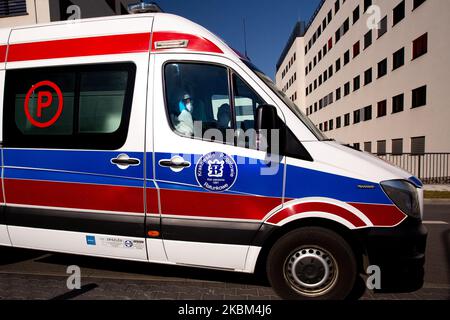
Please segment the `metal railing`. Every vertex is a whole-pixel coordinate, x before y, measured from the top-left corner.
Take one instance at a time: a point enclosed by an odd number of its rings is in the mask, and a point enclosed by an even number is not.
[[[403,154],[399,155],[393,154],[377,155],[378,157],[399,167],[409,172],[420,179],[426,184],[450,184],[450,153],[427,153],[418,155],[414,154]]]

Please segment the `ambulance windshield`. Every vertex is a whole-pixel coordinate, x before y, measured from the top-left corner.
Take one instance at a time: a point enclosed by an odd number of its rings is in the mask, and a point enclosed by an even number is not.
[[[249,61],[244,59],[240,60],[247,65],[276,95],[282,100],[297,117],[316,137],[320,142],[328,139],[312,122],[307,116],[303,114],[300,110],[285,94],[285,93],[280,90],[270,78],[261,71]]]

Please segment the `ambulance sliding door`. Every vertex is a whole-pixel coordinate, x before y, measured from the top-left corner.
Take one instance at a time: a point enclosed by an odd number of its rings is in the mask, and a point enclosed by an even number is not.
[[[144,150],[146,97],[151,29],[153,17],[137,18],[129,19],[79,22],[74,24],[45,26],[37,28],[12,30],[6,75],[4,158],[4,181],[6,204],[6,216],[12,243],[16,246],[137,260],[148,260],[145,242],[144,175],[145,154]]]

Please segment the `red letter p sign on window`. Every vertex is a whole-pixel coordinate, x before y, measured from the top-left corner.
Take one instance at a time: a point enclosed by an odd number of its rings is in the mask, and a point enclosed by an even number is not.
[[[37,111],[37,115],[40,119],[42,116],[42,109],[46,108],[50,106],[51,106],[53,99],[51,92],[47,91],[41,91],[39,92],[38,92]]]
[[[45,128],[49,127],[55,123],[59,118],[63,110],[63,96],[61,91],[59,87],[54,83],[50,81],[41,81],[31,87],[26,96],[24,106],[25,114],[31,124],[37,127],[41,128]],[[56,112],[50,120],[45,122],[41,122],[37,119],[32,116],[30,110],[30,99],[32,95],[37,89],[42,87],[48,87],[53,90],[56,94],[58,99],[58,106]],[[52,105],[53,101],[53,96],[52,91],[47,90],[43,90],[38,92],[37,101],[37,105],[36,118],[42,118],[44,112]]]

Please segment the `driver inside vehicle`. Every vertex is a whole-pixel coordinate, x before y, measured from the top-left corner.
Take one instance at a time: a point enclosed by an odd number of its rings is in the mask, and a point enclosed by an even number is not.
[[[175,126],[176,131],[183,135],[192,137],[194,134],[194,125],[192,113],[194,109],[193,102],[190,94],[186,93],[183,96],[178,105],[180,114],[176,117]]]

